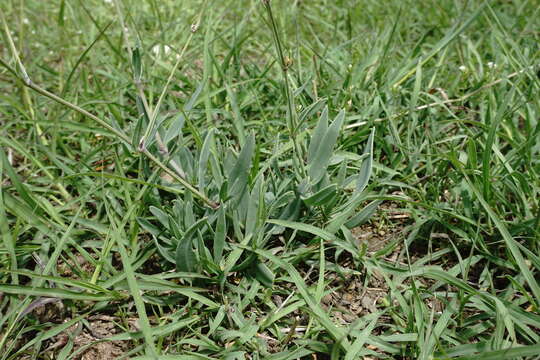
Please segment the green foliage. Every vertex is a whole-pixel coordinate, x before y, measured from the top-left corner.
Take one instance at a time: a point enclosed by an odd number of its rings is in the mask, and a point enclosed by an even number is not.
[[[344,158],[329,167],[330,159],[336,156],[336,144],[345,114],[342,110],[331,125],[327,126],[328,109],[324,108],[314,130],[306,129],[305,144],[299,145],[309,149],[307,161],[308,177],[304,178],[300,168],[284,163],[271,166],[261,161],[254,162],[255,135],[251,133],[237,155],[227,152],[225,145],[229,140],[214,129],[209,130],[200,149],[192,149],[185,158],[178,157],[178,161],[182,166],[188,179],[198,179],[197,183],[204,186],[204,193],[221,204],[218,211],[199,205],[192,196],[172,200],[172,206],[150,207],[151,218],[139,218],[140,225],[151,233],[161,255],[176,266],[177,271],[213,274],[217,277],[225,277],[227,272],[253,268],[257,279],[263,279],[262,283],[270,287],[274,276],[269,268],[249,253],[244,253],[229,270],[224,265],[230,258],[231,251],[249,237],[249,247],[262,248],[286,227],[285,223],[295,222],[307,228],[319,223],[323,227],[329,215],[343,218],[346,224],[350,222],[353,227],[368,220],[370,214],[363,212],[356,214],[352,206],[341,208],[351,193],[346,187],[345,181],[339,181],[339,170]],[[365,184],[353,194],[360,197],[370,175],[373,155],[373,131],[363,156],[349,164],[361,169],[358,179]],[[156,196],[154,203],[168,204],[169,200]],[[169,129],[159,129],[165,134]],[[182,143],[188,141],[175,138]],[[280,218],[285,222],[273,221]],[[295,203],[294,210],[289,206]],[[318,236],[316,232],[306,231]]]
[[[539,10],[534,1],[495,2],[305,1],[88,1],[0,1],[0,328],[0,359],[29,358],[75,359],[101,342],[122,342],[128,349],[123,358],[217,359],[391,358],[526,358],[538,354],[540,319],[540,151]],[[92,337],[100,320],[115,331],[82,347],[79,337]]]

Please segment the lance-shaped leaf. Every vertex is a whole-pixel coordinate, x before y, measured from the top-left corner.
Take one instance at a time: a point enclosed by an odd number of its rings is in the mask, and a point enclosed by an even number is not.
[[[213,139],[214,129],[211,129],[207,134],[200,154],[198,168],[198,187],[204,194],[206,185],[205,180],[205,175],[209,158],[211,148],[213,143]]]
[[[302,197],[303,202],[308,206],[322,206],[326,204],[333,199],[334,199],[337,193],[337,184],[330,184],[330,185],[322,189],[316,193],[306,197]]]
[[[251,166],[254,149],[255,141],[254,136],[252,133],[247,139],[246,143],[243,148],[239,155],[234,167],[229,174],[229,178],[228,180],[229,184],[233,184],[230,187],[229,195],[237,200],[241,199],[244,192],[248,183],[249,171]]]
[[[308,164],[310,164],[314,159],[328,128],[328,109],[329,108],[325,107],[320,117],[317,125],[311,138],[309,147],[308,152]]]
[[[192,245],[193,241],[193,236],[195,232],[205,224],[206,224],[207,218],[201,219],[192,225],[185,233],[183,237],[180,241],[176,250],[176,254],[175,258],[176,262],[176,267],[178,271],[193,272],[197,264],[197,257]]]
[[[326,172],[330,160],[345,116],[345,112],[342,110],[328,128],[323,137],[319,140],[320,133],[319,132],[319,124],[317,127],[314,136],[316,143],[312,147],[310,144],[310,148],[314,153],[314,157],[309,161],[308,174],[313,184],[318,183],[322,178]],[[324,124],[320,126],[321,132],[324,127]],[[321,119],[320,123],[325,120]],[[315,146],[317,147],[315,151]]]
[[[373,162],[373,145],[375,129],[373,128],[369,137],[364,151],[364,155],[368,155],[364,159],[361,166],[359,174],[355,192],[360,194],[364,190],[368,182],[371,175],[372,166]]]
[[[224,208],[220,207],[218,211],[218,216],[215,234],[214,236],[213,251],[213,255],[215,263],[219,264],[221,260],[223,254],[223,250],[225,246],[227,225],[226,222],[226,216]]]
[[[253,269],[255,276],[255,277],[260,283],[266,287],[271,287],[275,278],[275,275],[271,269],[265,264],[259,261],[257,261],[254,265],[254,269]]]

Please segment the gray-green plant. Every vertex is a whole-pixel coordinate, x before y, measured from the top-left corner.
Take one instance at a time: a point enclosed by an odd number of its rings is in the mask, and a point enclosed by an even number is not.
[[[539,352],[539,315],[540,161],[538,7],[534,1],[494,2],[260,1],[88,1],[8,0],[0,3],[2,26],[0,48],[0,293],[0,358],[75,358],[99,342],[120,341],[128,345],[123,358],[230,359],[361,358],[534,358]],[[352,312],[338,303],[327,306],[321,301],[335,291],[342,295],[351,283],[373,292],[373,283],[380,287],[374,307],[346,322],[337,314]],[[81,347],[76,337],[92,330],[94,315],[111,317],[116,333]],[[394,226],[400,229],[375,251],[370,248],[376,233],[392,233]],[[59,314],[43,318],[39,313],[52,308]]]

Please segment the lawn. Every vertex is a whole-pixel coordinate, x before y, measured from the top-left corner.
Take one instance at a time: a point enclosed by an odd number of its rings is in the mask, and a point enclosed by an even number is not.
[[[537,1],[213,0],[2,0],[0,8],[0,359],[229,359],[539,359],[540,346],[540,6]]]

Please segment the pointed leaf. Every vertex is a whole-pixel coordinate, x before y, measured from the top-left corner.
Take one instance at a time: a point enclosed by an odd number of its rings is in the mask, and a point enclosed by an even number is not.
[[[184,111],[187,112],[191,111],[192,109],[195,105],[201,93],[205,86],[205,81],[201,81],[203,82],[200,82],[195,91],[192,95],[188,102],[186,103],[184,107]]]
[[[160,223],[168,229],[169,229],[169,216],[164,212],[160,209],[154,206],[150,206],[149,210],[157,219]]]
[[[257,262],[255,265],[255,277],[263,286],[267,287],[271,287],[275,278],[275,276],[271,269],[268,266],[261,262]]]
[[[358,226],[366,222],[371,217],[378,207],[379,205],[382,201],[373,201],[366,206],[357,214],[345,223],[345,226],[350,229]]]
[[[207,168],[208,161],[211,147],[213,143],[213,139],[214,129],[211,129],[207,134],[200,154],[198,168],[198,187],[204,194],[205,184],[205,175]]]
[[[28,190],[26,186],[21,180],[9,162],[3,150],[0,148],[0,155],[2,163],[3,161],[3,166],[6,172],[12,183],[15,187],[19,195],[26,203],[32,210],[37,211],[41,213],[40,209],[39,209],[37,204]]]
[[[270,223],[300,231],[306,232],[319,237],[327,241],[331,241],[335,239],[334,235],[324,230],[312,225],[291,221],[282,220],[274,219],[270,219],[266,222]]]
[[[373,160],[373,144],[374,138],[375,128],[373,128],[369,137],[364,151],[364,155],[368,155],[363,161],[360,170],[357,183],[355,192],[360,193],[364,190],[368,182],[371,175],[372,166]]]
[[[235,165],[229,174],[229,182],[233,183],[240,177],[247,176],[251,163],[252,156],[253,156],[255,140],[252,132],[248,138],[246,143],[242,149],[235,164]]]
[[[309,147],[308,152],[308,164],[311,163],[316,154],[326,133],[328,128],[328,109],[329,108],[325,107],[320,117],[317,125],[311,138]]]
[[[319,182],[326,172],[330,159],[332,156],[334,147],[336,143],[346,113],[342,110],[335,119],[328,129],[316,151],[316,155],[309,164],[308,174],[314,184]]]
[[[314,194],[310,196],[306,197],[302,197],[302,199],[307,206],[322,206],[330,201],[335,198],[337,191],[337,184],[331,184]]]
[[[247,187],[249,176],[249,171],[251,166],[254,149],[254,144],[255,142],[253,133],[247,139],[245,146],[240,153],[235,165],[229,175],[229,183],[233,185],[230,186],[229,195],[234,198],[237,203],[240,199],[241,200]]]
[[[193,272],[196,267],[197,263],[197,257],[195,252],[193,249],[193,235],[202,225],[206,224],[207,218],[203,218],[195,223],[185,232],[184,237],[180,240],[176,250],[175,263],[176,261],[176,267],[178,271]]]
[[[218,216],[216,229],[214,237],[213,250],[213,255],[215,263],[219,264],[221,260],[225,244],[226,234],[226,219],[224,207],[222,206],[218,211]]]

